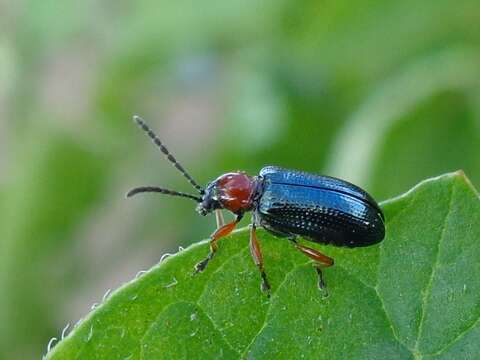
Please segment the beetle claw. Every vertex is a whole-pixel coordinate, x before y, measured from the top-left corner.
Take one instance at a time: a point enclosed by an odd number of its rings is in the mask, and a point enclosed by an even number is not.
[[[261,285],[261,290],[264,292],[266,292],[268,297],[270,297],[270,293],[271,287],[268,281],[265,271],[262,268],[261,273],[262,280]]]
[[[315,266],[318,276],[318,281],[317,285],[319,290],[323,292],[324,292],[324,297],[328,297],[329,294],[328,293],[327,287],[323,277],[323,273],[321,268],[319,266]]]
[[[211,258],[207,258],[203,260],[195,265],[194,270],[194,275],[195,275],[204,271],[210,259]]]
[[[323,279],[323,277],[320,277],[318,281],[318,288],[321,290],[326,290],[326,285]]]
[[[318,286],[319,290],[324,291],[327,293],[327,288],[326,283],[322,280],[324,279],[319,279],[318,284]]]
[[[261,289],[263,293],[264,291],[269,299],[271,295],[271,288],[268,282],[269,281],[263,280],[261,284]]]

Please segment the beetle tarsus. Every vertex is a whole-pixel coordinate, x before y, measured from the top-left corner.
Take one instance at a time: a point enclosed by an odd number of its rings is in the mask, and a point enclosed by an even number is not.
[[[194,275],[198,274],[199,273],[203,272],[207,264],[207,263],[206,259],[196,264],[194,268]]]
[[[323,272],[321,266],[319,265],[315,265],[315,268],[317,272],[318,276],[318,287],[320,291],[324,292],[324,297],[328,297],[328,292],[326,284],[324,280]]]
[[[322,290],[326,289],[326,284],[323,277],[323,273],[321,267],[319,266],[315,266],[316,272],[317,270],[318,278],[318,287],[321,291]]]
[[[265,292],[270,299],[271,291],[271,287],[269,283],[265,272],[262,271],[261,275],[262,277],[261,288],[262,292]]]
[[[196,264],[194,268],[194,275],[195,275],[204,271],[209,262],[213,257],[214,253],[210,253],[208,257]]]

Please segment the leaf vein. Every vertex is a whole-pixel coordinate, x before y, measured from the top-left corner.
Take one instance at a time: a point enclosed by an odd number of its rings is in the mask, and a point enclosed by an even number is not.
[[[379,284],[379,276],[380,266],[378,266],[377,270],[376,285],[374,289],[379,299],[384,313],[388,323],[392,331],[394,337],[400,345],[404,346],[407,349],[413,354],[413,350],[408,347],[400,338],[395,329],[395,326],[386,309],[384,300],[380,293],[378,288]],[[402,214],[411,208],[411,206],[415,203],[416,197],[416,193],[412,193],[412,196],[408,200],[404,207],[393,216],[389,218],[389,224],[391,227],[392,222],[398,218],[400,214]],[[380,244],[380,252],[379,261],[382,261],[385,241]],[[390,203],[389,199],[384,203]]]
[[[426,312],[427,304],[428,300],[431,295],[433,280],[436,274],[437,269],[439,265],[440,257],[440,253],[441,247],[445,237],[447,226],[449,216],[450,216],[453,205],[453,194],[454,184],[451,184],[449,204],[446,215],[444,220],[442,229],[440,237],[438,244],[434,262],[432,268],[431,274],[423,295],[422,298],[422,313],[420,319],[417,336],[416,342],[414,348],[414,352],[418,354],[418,349],[423,333],[423,328],[425,321]]]
[[[463,337],[468,333],[474,329],[479,323],[480,325],[480,314],[472,323],[471,325],[467,326],[468,327],[464,330],[456,337],[450,342],[437,352],[433,354],[429,354],[429,355],[436,356],[440,355],[450,348]]]
[[[140,340],[140,347],[141,345],[140,354],[140,358],[143,359],[145,358],[142,345],[146,336],[153,327],[153,326],[157,324],[158,320],[162,315],[166,311],[171,307],[180,304],[187,304],[198,308],[202,311],[205,316],[211,323],[215,331],[217,331],[222,337],[226,345],[234,352],[240,354],[239,352],[234,349],[231,345],[224,337],[221,332],[216,325],[201,306],[198,303],[189,301],[177,301],[179,302],[174,302],[164,307],[164,309],[159,313],[154,321],[153,321],[145,332]]]
[[[384,301],[379,292],[377,287],[374,288],[374,289],[378,297],[381,304],[381,307],[387,321],[391,329],[393,337],[396,339],[399,344],[403,346],[407,349],[413,354],[412,350],[404,343],[401,341],[398,335],[395,330],[395,328],[393,322],[389,316],[387,310],[386,310]]]
[[[222,331],[204,309],[197,301],[194,305],[198,306],[198,307],[204,314],[212,324],[214,328],[221,336],[227,346],[234,352],[241,356],[241,353],[232,346],[232,345],[225,336]]]
[[[247,249],[246,245],[242,250],[238,252],[234,255],[228,258],[214,271],[210,274],[209,279],[212,279],[214,275],[220,272],[225,266],[228,262],[235,258],[243,256]],[[213,319],[208,315],[206,311],[203,311],[212,323],[214,327],[220,334],[222,338],[231,349],[235,352],[241,355],[238,350],[234,349],[233,345],[229,342],[225,335],[223,331],[217,327],[217,325]],[[205,295],[206,290],[208,287],[209,282],[207,281],[204,286],[202,290],[195,303],[199,307],[203,310],[199,302],[201,298]]]
[[[257,333],[252,339],[252,340],[245,348],[244,352],[242,353],[242,357],[245,357],[253,344],[254,344],[259,335],[260,335],[268,324],[268,320],[272,308],[271,304],[273,299],[278,296],[277,294],[279,290],[284,284],[287,280],[287,279],[298,267],[303,266],[309,263],[310,261],[308,260],[306,261],[301,263],[297,265],[294,265],[291,270],[286,273],[285,274],[284,278],[275,291],[271,296],[266,313],[264,321],[262,325]]]

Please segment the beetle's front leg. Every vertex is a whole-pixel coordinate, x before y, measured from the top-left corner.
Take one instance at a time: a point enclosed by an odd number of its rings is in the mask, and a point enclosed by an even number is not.
[[[217,241],[222,238],[229,235],[235,228],[240,221],[243,215],[237,215],[236,219],[232,222],[226,224],[215,230],[213,234],[210,237],[210,251],[207,257],[196,265],[194,273],[198,273],[203,271],[206,267],[208,263],[214,256],[218,248]]]
[[[261,274],[262,280],[262,286],[261,284],[262,291],[269,292],[271,288],[269,283],[264,269],[263,258],[261,251],[260,245],[257,238],[256,233],[256,227],[254,223],[250,225],[250,252],[255,264],[258,268]]]

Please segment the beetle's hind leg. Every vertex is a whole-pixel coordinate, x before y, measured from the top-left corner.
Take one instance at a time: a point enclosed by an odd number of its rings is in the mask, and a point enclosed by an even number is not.
[[[271,287],[268,281],[265,271],[263,261],[263,257],[261,251],[260,245],[257,238],[256,233],[256,226],[254,222],[250,226],[250,252],[255,264],[258,268],[261,274],[262,282],[261,286],[262,290],[269,294]]]
[[[333,258],[331,258],[312,248],[304,246],[299,244],[294,240],[295,247],[305,255],[309,257],[315,261],[315,268],[317,272],[319,278],[318,283],[318,287],[321,289],[326,289],[326,285],[323,276],[322,268],[327,267],[333,266],[334,262]]]

